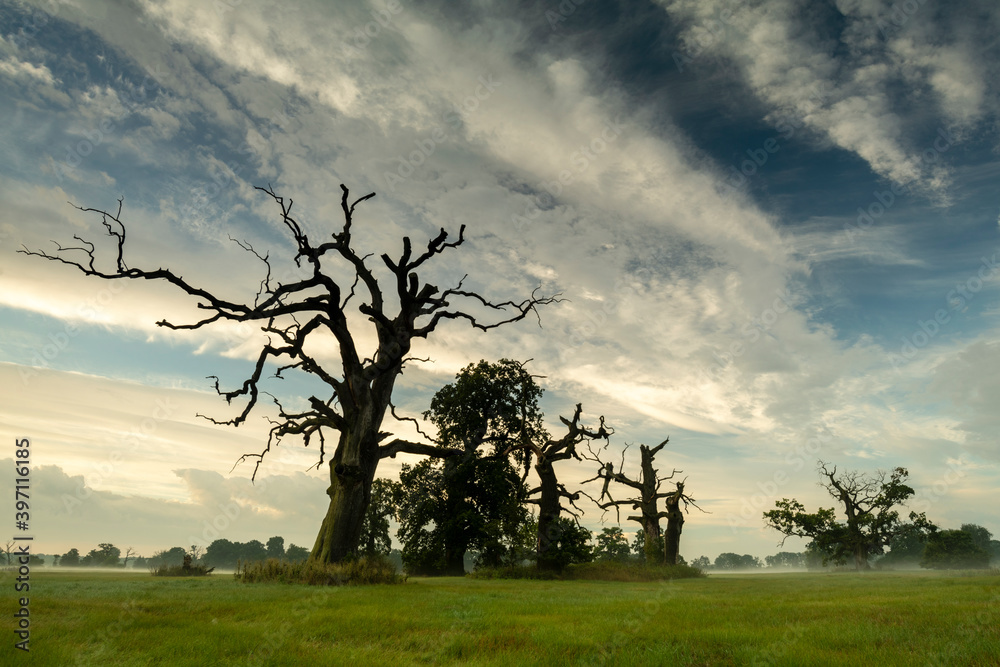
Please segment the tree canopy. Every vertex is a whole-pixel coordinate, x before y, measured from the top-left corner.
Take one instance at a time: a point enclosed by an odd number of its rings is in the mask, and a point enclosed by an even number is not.
[[[821,508],[813,513],[806,512],[805,507],[795,499],[783,499],[775,502],[776,509],[764,512],[763,516],[768,526],[786,535],[780,545],[790,536],[813,538],[813,544],[824,556],[824,562],[831,561],[840,565],[852,558],[856,569],[867,569],[869,557],[882,552],[900,526],[899,516],[895,506],[903,503],[916,492],[904,482],[909,475],[905,468],[897,467],[890,472],[878,471],[872,475],[853,471],[843,472],[838,477],[836,465],[831,470],[826,463],[820,461],[817,468],[824,480],[820,483],[840,505],[846,519],[838,522],[834,508]],[[925,517],[911,513],[913,521],[926,521]]]
[[[920,562],[921,567],[937,569],[978,569],[988,567],[990,558],[989,552],[977,544],[975,533],[963,530],[943,530],[930,534]]]
[[[469,549],[478,552],[478,564],[495,567],[511,563],[521,558],[520,533],[529,516],[524,504],[527,492],[524,481],[531,449],[516,449],[525,474],[520,476],[506,451],[529,444],[535,447],[546,436],[537,402],[542,392],[521,362],[503,359],[493,364],[484,360],[461,369],[454,382],[444,386],[434,396],[424,416],[438,428],[434,441],[440,446],[460,450],[460,454],[439,460],[425,460],[413,466],[404,464],[394,496],[404,563],[409,571],[457,575],[464,572],[464,556]]]

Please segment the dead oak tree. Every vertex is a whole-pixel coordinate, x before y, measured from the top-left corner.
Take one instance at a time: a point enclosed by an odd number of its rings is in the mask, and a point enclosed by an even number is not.
[[[559,517],[563,510],[575,515],[572,511],[562,506],[561,499],[566,499],[575,509],[575,501],[579,499],[580,492],[570,493],[558,480],[553,464],[558,461],[574,458],[582,461],[576,450],[577,445],[585,441],[608,438],[614,431],[606,426],[602,415],[597,430],[579,425],[583,406],[577,403],[572,420],[560,416],[560,420],[567,428],[566,434],[558,439],[549,439],[541,446],[529,442],[509,448],[503,456],[520,449],[528,448],[538,458],[534,468],[540,479],[539,486],[529,491],[527,502],[539,505],[537,553],[537,564],[540,569],[558,569],[558,560],[555,554],[559,540]]]
[[[688,504],[700,509],[684,491],[685,480],[674,483],[675,487],[672,491],[660,491],[662,483],[669,480],[682,471],[674,469],[668,477],[660,477],[653,465],[655,456],[669,442],[668,438],[655,447],[640,444],[640,475],[638,480],[634,480],[622,473],[627,445],[623,451],[619,471],[615,472],[613,462],[603,462],[598,454],[588,447],[590,453],[586,458],[602,466],[596,476],[583,483],[604,480],[600,499],[593,501],[604,510],[614,508],[620,519],[620,506],[630,506],[636,510],[640,510],[640,514],[626,517],[630,520],[635,521],[642,526],[644,537],[644,553],[648,564],[661,563],[676,564],[679,556],[679,543]],[[636,490],[639,497],[614,501],[609,489],[611,482],[616,482]],[[665,517],[668,522],[661,548],[661,534],[659,521]],[[658,508],[661,498],[665,501],[666,510],[661,512]]]
[[[163,320],[156,324],[171,329],[198,329],[219,321],[259,323],[268,336],[249,378],[239,387],[225,392],[215,377],[215,389],[229,403],[238,398],[247,400],[238,416],[213,423],[240,426],[257,405],[267,364],[277,365],[276,377],[294,368],[320,379],[324,391],[307,399],[308,409],[287,411],[275,398],[279,420],[272,420],[268,441],[259,454],[246,454],[239,460],[256,459],[254,478],[265,455],[286,436],[301,436],[306,446],[318,439],[320,466],[326,457],[326,434],[337,432],[337,445],[329,462],[329,505],[310,557],[313,561],[338,562],[356,551],[378,461],[401,452],[438,456],[456,453],[442,448],[398,439],[382,442],[390,435],[380,430],[394,387],[415,338],[426,338],[444,320],[462,320],[483,331],[524,319],[538,307],[558,301],[558,295],[494,303],[474,291],[463,289],[464,278],[445,291],[419,279],[417,272],[426,262],[464,243],[465,224],[461,226],[457,240],[450,241],[444,228],[422,251],[415,251],[408,236],[397,260],[384,253],[380,275],[351,244],[355,207],[376,193],[350,201],[348,188],[341,184],[343,223],[316,245],[291,214],[292,202],[275,194],[271,188],[257,188],[271,197],[280,209],[280,221],[296,246],[293,259],[299,271],[287,282],[274,279],[268,255],[261,255],[250,244],[236,242],[265,265],[266,274],[252,303],[228,301],[166,269],[146,270],[129,266],[125,257],[126,227],[121,220],[122,200],[115,213],[98,209],[75,207],[82,211],[98,215],[114,246],[109,269],[101,268],[95,244],[75,235],[78,246],[64,247],[57,243],[54,254],[24,249],[19,252],[72,266],[87,275],[109,280],[123,279],[165,281],[198,300],[197,306],[208,314],[196,323],[176,324]],[[349,326],[349,306],[352,301],[373,326],[377,341],[369,357],[363,355],[356,342],[357,321]],[[339,351],[339,368],[326,367],[307,349],[307,342],[331,335]],[[339,264],[355,276],[350,286],[337,282],[331,269]],[[504,314],[484,323],[467,308],[471,304],[484,311]],[[452,307],[453,301],[467,307]]]

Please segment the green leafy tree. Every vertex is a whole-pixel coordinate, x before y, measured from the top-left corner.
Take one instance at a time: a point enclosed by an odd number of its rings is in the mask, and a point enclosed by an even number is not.
[[[937,569],[977,569],[989,567],[989,553],[977,544],[973,534],[963,530],[943,530],[932,534],[928,537],[926,546],[920,563],[921,567]]]
[[[820,461],[818,469],[824,479],[821,485],[839,502],[846,517],[845,522],[838,521],[833,508],[820,508],[816,513],[807,513],[803,505],[796,500],[783,499],[775,503],[776,509],[764,512],[763,516],[768,526],[786,535],[779,546],[790,536],[811,538],[819,551],[824,554],[824,560],[842,564],[852,559],[857,570],[868,569],[870,557],[881,553],[900,526],[899,514],[894,508],[914,495],[914,490],[904,483],[909,474],[905,468],[897,467],[889,473],[878,471],[872,476],[853,471],[837,475],[837,467],[829,470],[826,463]],[[916,513],[911,513],[911,518],[917,517]]]
[[[748,554],[741,555],[731,552],[726,552],[718,555],[714,562],[714,568],[721,570],[752,569],[760,568],[762,565],[760,559]]]
[[[967,523],[961,525],[960,530],[969,534],[973,539],[974,544],[988,553],[991,551],[992,532],[980,525]]]
[[[924,514],[919,515],[913,515],[914,521],[901,524],[890,539],[888,544],[889,552],[877,562],[879,567],[894,567],[917,566],[921,559],[929,536],[937,531],[937,527],[925,519]]]
[[[81,565],[96,567],[118,567],[120,558],[120,549],[109,543],[100,543],[97,548],[90,551],[81,561]]]
[[[266,555],[268,559],[281,559],[285,557],[284,538],[279,536],[274,536],[269,539],[265,545]]]
[[[434,460],[427,459],[413,466],[404,464],[392,497],[400,527],[398,535],[403,545],[403,559],[408,571],[429,574],[463,574],[466,551],[479,551],[479,565],[498,566],[516,561],[521,555],[516,547],[522,541],[521,530],[530,517],[523,504],[527,493],[523,479],[506,453],[509,449],[543,440],[546,436],[537,402],[542,392],[522,363],[504,359],[494,364],[484,361],[463,368],[452,383],[437,391],[425,416],[437,429],[436,445],[461,451],[460,455]],[[527,467],[528,454],[520,450],[515,461]]]
[[[691,565],[700,569],[709,569],[712,565],[711,561],[709,560],[707,556],[701,556],[692,561]]]
[[[592,532],[581,526],[574,520],[567,517],[559,517],[552,525],[552,533],[549,537],[550,547],[548,555],[555,569],[560,570],[571,564],[590,562],[595,558],[591,544]]]
[[[771,556],[766,556],[764,560],[767,567],[776,569],[781,568],[805,568],[805,553],[780,552]]]
[[[374,479],[372,487],[372,495],[362,528],[361,537],[359,545],[360,554],[366,556],[387,555],[391,552],[390,519],[394,515],[393,494],[393,485],[389,480],[381,479]]]
[[[220,569],[235,569],[240,556],[237,545],[229,540],[220,538],[208,545],[202,558],[203,564]],[[150,560],[151,562],[158,557],[155,555]],[[159,563],[153,562],[154,565]]]
[[[594,560],[601,561],[605,561],[624,562],[630,559],[630,547],[627,539],[620,527],[607,527],[602,529],[601,533],[596,536],[596,547],[594,550]]]
[[[152,566],[159,566],[178,567],[182,566],[184,559],[188,552],[182,547],[176,546],[167,550],[158,552],[153,554],[149,561]]]
[[[258,540],[252,540],[248,542],[240,544],[240,560],[253,562],[266,560],[268,556],[267,550],[264,544]]]
[[[294,544],[290,544],[285,555],[286,559],[291,562],[298,562],[307,560],[309,556],[309,550],[304,547],[298,546]]]

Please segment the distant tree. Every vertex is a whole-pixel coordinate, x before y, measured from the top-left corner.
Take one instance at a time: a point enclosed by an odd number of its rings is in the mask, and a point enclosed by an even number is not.
[[[923,514],[919,515],[912,515],[915,520],[907,523],[901,523],[888,542],[889,552],[878,561],[878,567],[882,568],[893,567],[917,566],[921,559],[929,536],[938,530],[936,526],[925,519]]]
[[[119,563],[120,553],[120,549],[109,543],[100,543],[97,548],[90,551],[81,561],[81,565],[96,567],[117,567]]]
[[[131,547],[127,547],[125,553],[121,567],[126,568],[129,561],[136,554],[135,550]]]
[[[393,484],[389,480],[378,478],[373,481],[372,488],[372,497],[365,515],[359,545],[359,554],[364,556],[387,555],[391,552],[390,519],[394,514],[393,495]]]
[[[805,568],[806,559],[804,553],[781,552],[771,556],[766,556],[764,560],[767,567],[772,568]]]
[[[763,516],[768,526],[786,535],[779,546],[790,536],[811,537],[819,550],[825,554],[827,559],[841,565],[851,558],[857,570],[869,569],[868,558],[881,552],[900,526],[899,514],[894,508],[916,493],[904,483],[909,474],[905,468],[897,467],[889,473],[878,471],[872,476],[851,471],[837,476],[837,467],[829,471],[826,463],[819,461],[818,469],[825,481],[821,483],[833,497],[841,503],[846,518],[846,522],[837,522],[834,509],[820,509],[814,513],[807,513],[804,506],[796,500],[783,499],[775,503],[776,509],[764,512]],[[911,518],[917,517],[916,513],[911,513]]]
[[[229,540],[219,538],[208,545],[202,558],[203,564],[220,569],[235,569],[240,556],[237,545]]]
[[[988,553],[991,551],[992,532],[980,525],[967,523],[961,525],[960,530],[969,534],[972,538],[975,545]]]
[[[712,565],[711,561],[709,560],[707,556],[701,556],[692,561],[691,565],[700,569],[709,569]]]
[[[266,553],[268,559],[282,559],[285,557],[284,538],[279,536],[274,536],[267,541],[265,549]]]
[[[239,544],[240,556],[241,560],[250,562],[263,561],[267,559],[267,550],[264,544],[258,540],[252,540],[248,542]]]
[[[154,553],[149,560],[149,564],[155,566],[164,565],[170,567],[179,567],[183,565],[184,556],[188,553],[186,549],[178,545],[167,550]]]
[[[748,554],[740,555],[730,552],[726,552],[721,554],[715,559],[714,564],[715,569],[723,570],[750,569],[760,568],[762,565],[760,559]]]
[[[78,549],[72,547],[68,552],[61,557],[60,562],[62,566],[69,567],[75,567],[80,565],[80,557]]]
[[[137,556],[133,558],[133,569],[139,569],[148,567],[149,563],[149,559],[141,556]]]
[[[190,548],[189,552],[192,557],[193,562],[198,562],[203,554],[203,550],[201,545],[196,544],[192,544]]]
[[[60,556],[58,555],[54,555],[53,558],[52,566],[55,567],[60,565]]]
[[[12,540],[8,540],[3,548],[3,552],[6,557],[6,565],[13,565],[12,557],[13,549],[16,543]]]
[[[961,530],[942,530],[928,536],[927,543],[920,563],[921,567],[937,569],[977,569],[989,567],[989,553],[977,544],[975,538],[972,533]]]
[[[29,554],[28,563],[29,566],[41,566],[45,565],[45,560],[42,556],[31,554]]]
[[[309,555],[309,550],[304,547],[301,547],[291,543],[285,553],[285,558],[291,562],[300,562],[308,559]]]
[[[602,529],[601,533],[596,536],[596,547],[593,554],[594,560],[601,561],[605,561],[624,562],[628,560],[630,555],[630,548],[627,540],[620,527],[606,527]]]

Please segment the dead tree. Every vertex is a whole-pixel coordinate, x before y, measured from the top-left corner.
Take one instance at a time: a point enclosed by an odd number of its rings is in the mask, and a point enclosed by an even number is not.
[[[625,453],[628,447],[623,450],[619,471],[615,472],[613,462],[603,462],[598,454],[588,447],[590,454],[586,458],[597,463],[601,466],[596,476],[583,483],[604,480],[600,499],[593,501],[605,511],[613,507],[620,518],[620,506],[630,506],[641,514],[626,517],[641,524],[644,536],[644,553],[648,564],[661,563],[676,564],[679,554],[679,544],[687,505],[692,505],[701,510],[684,491],[685,480],[676,482],[674,490],[667,492],[660,492],[662,483],[669,480],[682,471],[674,469],[668,477],[660,477],[653,465],[655,456],[669,441],[669,437],[654,448],[640,444],[640,478],[634,481],[623,473]],[[612,480],[638,491],[638,497],[614,501],[609,489]],[[659,521],[666,517],[668,524],[661,548],[661,534]],[[661,499],[665,499],[666,511],[659,511],[658,505]]]
[[[575,501],[579,499],[580,492],[571,493],[559,482],[553,466],[555,462],[572,458],[582,460],[576,451],[576,446],[585,440],[607,439],[614,431],[605,425],[603,415],[596,430],[579,425],[583,405],[577,403],[572,420],[560,416],[560,420],[567,428],[567,433],[557,440],[549,439],[541,447],[531,442],[509,448],[503,455],[519,449],[528,448],[538,458],[534,468],[540,479],[539,486],[529,491],[526,502],[539,505],[537,552],[537,564],[540,569],[558,569],[558,563],[554,553],[559,541],[558,520],[562,511],[578,516],[575,512],[562,506],[561,499],[567,499],[571,507],[576,508]]]
[[[384,268],[378,272],[367,261],[373,254],[362,254],[351,246],[355,207],[374,196],[375,192],[350,202],[348,188],[341,184],[343,224],[330,230],[330,237],[315,245],[291,214],[292,204],[268,188],[257,188],[272,198],[280,209],[281,223],[295,244],[295,267],[287,280],[275,278],[268,255],[259,253],[249,243],[234,241],[264,265],[264,275],[254,298],[245,303],[226,300],[166,269],[148,270],[130,267],[125,260],[126,227],[121,220],[122,200],[116,213],[90,208],[75,208],[98,215],[113,246],[109,268],[100,268],[95,244],[74,235],[79,245],[67,247],[57,244],[53,254],[25,249],[20,252],[73,266],[87,275],[109,280],[124,279],[166,281],[197,300],[197,306],[208,314],[196,323],[177,324],[162,320],[156,324],[171,329],[198,329],[219,321],[259,323],[268,338],[248,379],[235,389],[224,391],[213,375],[215,390],[227,401],[246,400],[238,416],[212,423],[240,426],[259,401],[266,364],[277,363],[276,378],[293,368],[317,377],[324,385],[323,393],[309,397],[307,410],[286,410],[275,397],[279,419],[271,421],[270,437],[260,453],[245,454],[238,460],[255,459],[254,478],[266,454],[286,436],[301,436],[306,447],[318,440],[320,466],[326,458],[326,435],[337,432],[337,446],[328,462],[330,474],[329,505],[310,557],[319,562],[338,562],[356,551],[378,461],[402,452],[443,457],[458,452],[400,439],[384,442],[389,435],[381,429],[396,379],[404,367],[413,339],[426,338],[443,321],[459,320],[484,331],[524,319],[539,306],[559,301],[558,296],[537,297],[535,293],[521,301],[492,302],[474,291],[463,289],[464,278],[444,291],[418,278],[417,270],[430,260],[464,243],[464,224],[453,242],[443,228],[422,250],[415,251],[408,236],[403,238],[398,260],[382,253]],[[377,342],[368,357],[356,345],[357,322],[348,323],[350,302],[373,326]],[[307,344],[326,335],[336,340],[340,358],[336,369],[318,362]],[[351,285],[338,283],[330,267],[338,262],[355,276]],[[497,315],[488,322],[460,305],[475,306],[482,313]]]

